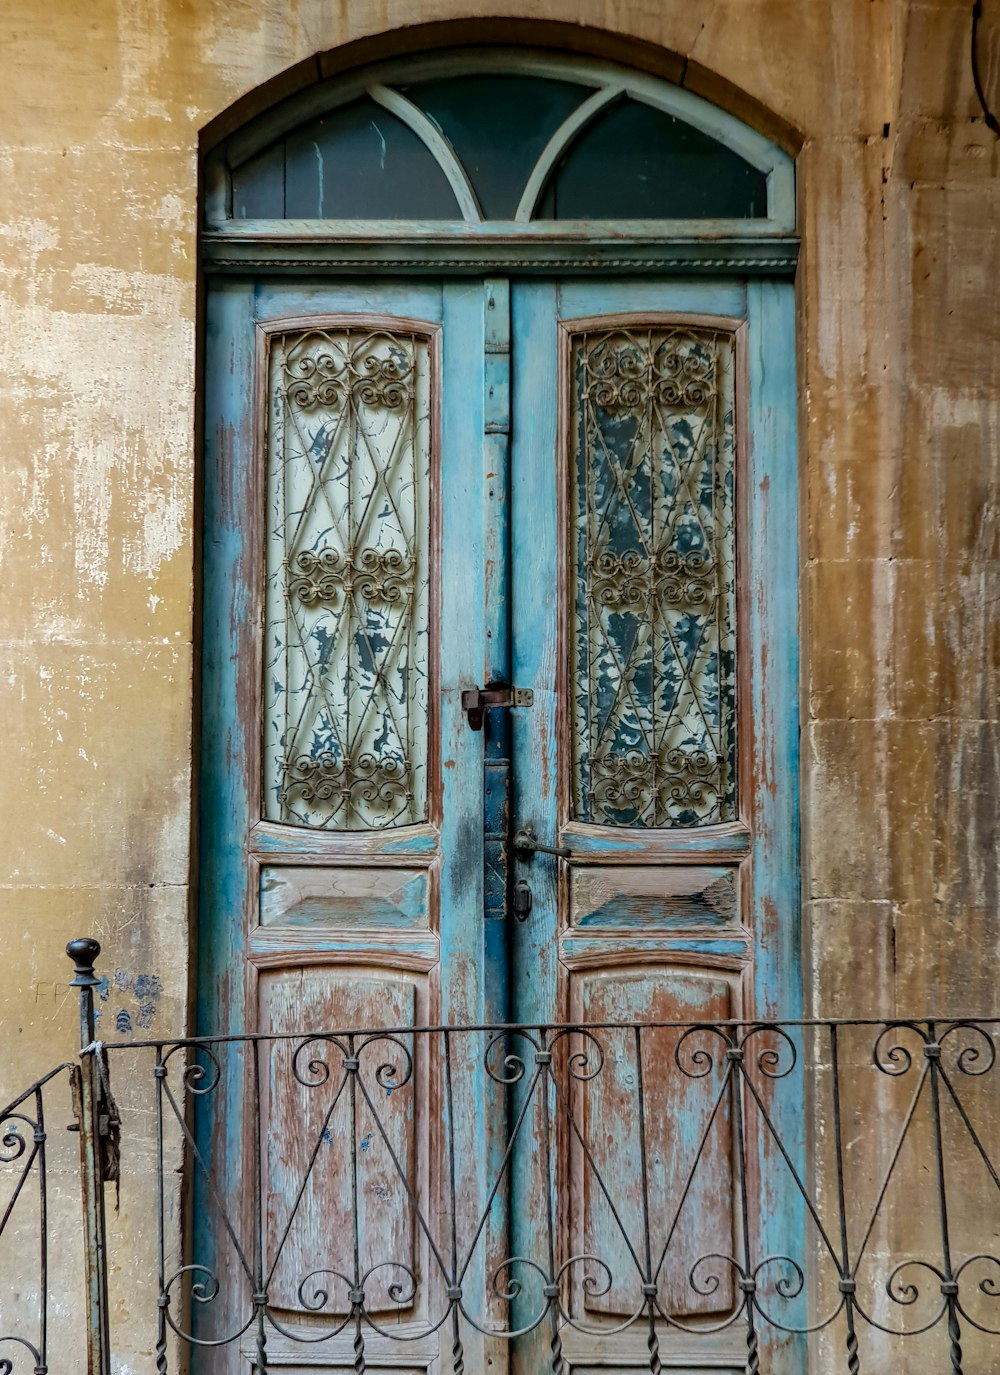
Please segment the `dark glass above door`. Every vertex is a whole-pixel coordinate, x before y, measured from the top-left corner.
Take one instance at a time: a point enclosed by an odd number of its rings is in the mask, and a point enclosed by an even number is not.
[[[211,232],[288,234],[292,222],[302,226],[339,223],[348,236],[378,224],[380,232],[442,234],[497,232],[540,237],[605,234],[612,220],[617,232],[733,236],[744,240],[795,231],[793,160],[762,135],[688,90],[605,63],[511,48],[431,54],[361,69],[317,84],[262,115],[209,155],[207,227]]]

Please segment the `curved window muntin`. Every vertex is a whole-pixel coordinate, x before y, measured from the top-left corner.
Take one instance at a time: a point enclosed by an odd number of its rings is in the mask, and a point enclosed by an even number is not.
[[[763,135],[691,91],[643,73],[614,64],[523,49],[460,49],[390,60],[330,78],[286,100],[227,139],[206,159],[206,229],[211,237],[326,238],[358,239],[376,234],[383,239],[519,238],[528,242],[573,238],[607,238],[609,224],[590,220],[532,220],[528,218],[544,190],[548,172],[589,122],[579,118],[584,112],[595,118],[617,98],[632,98],[678,119],[729,149],[765,175],[767,184],[767,215],[754,218],[614,220],[614,236],[636,239],[711,236],[744,239],[788,236],[795,232],[794,161]],[[436,78],[480,73],[534,76],[573,82],[592,92],[553,136],[530,178],[514,220],[482,220],[466,175],[442,135],[432,135],[427,145],[451,183],[465,219],[453,221],[330,219],[235,220],[232,216],[232,170],[296,129],[366,95],[398,115],[408,106],[417,113],[415,133],[434,124],[396,88]]]

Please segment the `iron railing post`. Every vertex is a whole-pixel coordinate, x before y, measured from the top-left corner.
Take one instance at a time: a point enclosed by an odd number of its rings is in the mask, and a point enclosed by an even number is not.
[[[87,1375],[111,1375],[111,1361],[109,1325],[106,1221],[104,1195],[104,1151],[101,1114],[109,1115],[102,1080],[101,1049],[95,1043],[94,989],[101,984],[93,968],[102,947],[93,938],[79,938],[68,943],[67,953],[75,964],[75,976],[69,985],[79,989],[81,1050],[79,1108],[79,1125],[87,1300]]]

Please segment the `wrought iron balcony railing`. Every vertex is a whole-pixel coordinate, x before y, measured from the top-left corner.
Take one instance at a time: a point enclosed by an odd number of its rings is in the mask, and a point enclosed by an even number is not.
[[[995,1161],[1000,1115],[997,1021],[932,1019],[879,1022],[640,1022],[535,1026],[345,1028],[207,1039],[101,1045],[93,1040],[86,983],[81,1067],[61,1066],[10,1105],[0,1118],[7,1194],[0,1218],[7,1249],[0,1366],[5,1375],[49,1369],[46,1157],[52,1093],[68,1074],[78,1091],[87,1289],[58,1305],[88,1324],[90,1370],[107,1375],[116,1343],[136,1338],[110,1319],[126,1287],[132,1324],[144,1329],[159,1372],[182,1368],[190,1352],[210,1352],[212,1371],[306,1364],[363,1372],[395,1366],[455,1374],[502,1367],[507,1352],[515,1372],[698,1369],[755,1372],[985,1372],[1000,1369],[1000,1178]],[[115,1264],[116,1251],[133,1255],[148,1225],[156,1227],[149,1282]],[[120,1105],[123,1222],[104,1215],[102,1179],[115,1176]]]

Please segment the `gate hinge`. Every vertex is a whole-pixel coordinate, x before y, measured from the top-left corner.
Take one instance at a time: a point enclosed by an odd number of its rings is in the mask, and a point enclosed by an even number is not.
[[[503,707],[507,708],[528,707],[533,705],[533,690],[506,686],[492,686],[485,688],[475,688],[463,690],[461,696],[461,705],[471,729],[477,731],[482,729],[485,710],[494,707]]]

